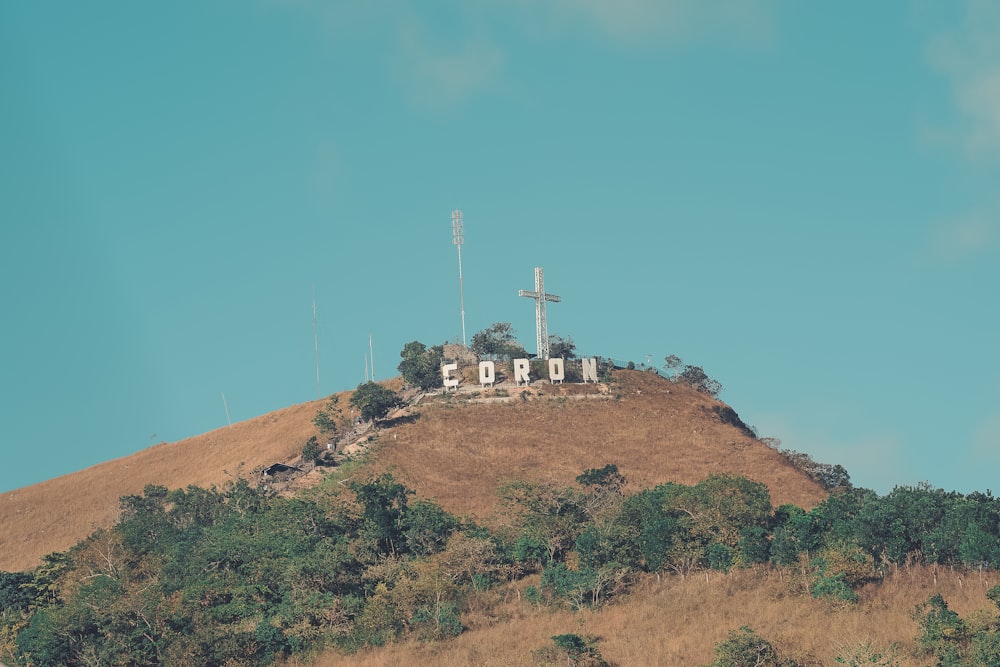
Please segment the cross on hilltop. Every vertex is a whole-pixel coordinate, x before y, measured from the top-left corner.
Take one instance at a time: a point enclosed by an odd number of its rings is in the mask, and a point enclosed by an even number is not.
[[[538,359],[549,359],[549,339],[547,331],[546,312],[546,301],[561,302],[561,296],[544,293],[544,274],[541,266],[534,269],[535,275],[535,291],[519,290],[519,296],[535,299],[536,317],[536,342]]]

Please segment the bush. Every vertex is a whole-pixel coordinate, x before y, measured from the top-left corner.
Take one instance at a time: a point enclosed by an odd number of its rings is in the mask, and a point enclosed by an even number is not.
[[[747,626],[743,626],[736,630],[732,631],[726,639],[716,645],[714,651],[717,658],[707,667],[801,667],[796,661],[781,659],[777,651],[772,644],[757,634],[754,630]]]
[[[598,638],[589,636],[583,637],[573,633],[552,636],[554,646],[544,647],[534,652],[535,664],[540,666],[557,665],[570,665],[576,667],[610,667],[608,662],[604,660],[597,646]]]
[[[362,419],[371,421],[382,419],[394,408],[402,405],[402,399],[393,391],[377,383],[371,381],[359,385],[352,394],[350,404],[360,410]]]
[[[303,447],[301,455],[304,463],[310,463],[314,464],[318,463],[322,452],[323,451],[316,437],[312,435]]]

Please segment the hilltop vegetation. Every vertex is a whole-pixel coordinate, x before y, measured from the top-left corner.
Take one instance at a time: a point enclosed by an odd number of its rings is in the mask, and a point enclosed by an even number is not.
[[[745,571],[785,573],[789,592],[838,604],[858,604],[860,590],[906,569],[927,565],[994,570],[1000,563],[1000,503],[987,494],[951,494],[925,487],[899,488],[884,497],[862,489],[843,489],[809,511],[789,504],[773,509],[766,486],[737,476],[716,475],[692,486],[670,482],[627,494],[628,481],[613,464],[581,472],[573,486],[514,481],[499,490],[508,522],[494,531],[448,513],[433,501],[417,498],[388,474],[342,484],[333,479],[296,497],[280,497],[238,480],[223,491],[193,487],[171,491],[154,485],[121,500],[122,516],[112,529],[99,531],[67,552],[50,554],[35,572],[0,576],[5,658],[32,665],[146,664],[265,665],[290,656],[309,657],[328,647],[347,653],[409,637],[428,643],[463,634],[469,616],[501,605],[513,591],[528,609],[592,610],[624,599],[649,576],[687,579],[698,573]],[[919,628],[912,654],[952,665],[988,665],[1000,649],[997,615],[963,621],[938,594],[913,611]],[[739,628],[716,647],[718,667],[735,666],[749,653],[773,656],[761,664],[794,666],[820,663],[778,656],[795,652],[794,643],[779,647],[750,628]],[[602,660],[598,639],[563,632],[553,646],[540,647],[524,660],[545,658]],[[1000,586],[986,594],[1000,600]]]

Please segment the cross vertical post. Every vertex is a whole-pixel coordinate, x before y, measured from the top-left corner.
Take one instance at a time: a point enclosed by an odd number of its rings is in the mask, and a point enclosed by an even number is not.
[[[544,292],[544,273],[542,267],[535,267],[535,291],[519,290],[518,296],[531,298],[535,300],[536,314],[536,335],[537,357],[541,359],[549,359],[549,340],[547,331],[546,310],[546,301],[560,302],[562,297]]]

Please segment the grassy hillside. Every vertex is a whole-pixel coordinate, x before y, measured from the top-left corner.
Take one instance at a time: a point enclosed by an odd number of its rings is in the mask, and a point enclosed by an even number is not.
[[[668,481],[693,484],[719,472],[737,474],[768,485],[774,505],[790,503],[809,509],[827,496],[822,488],[788,463],[784,457],[736,428],[722,423],[711,408],[722,404],[706,395],[648,372],[620,371],[608,393],[599,393],[593,384],[532,387],[524,399],[514,393],[507,402],[476,403],[467,396],[441,397],[416,405],[417,419],[382,434],[376,444],[375,470],[391,470],[396,477],[423,496],[434,498],[451,512],[486,519],[495,507],[497,486],[512,479],[547,481],[568,485],[585,469],[615,463],[636,490]]]
[[[988,586],[998,583],[995,576],[988,580],[947,570],[935,575],[930,568],[916,567],[899,573],[877,586],[865,587],[857,604],[836,604],[810,597],[795,578],[768,568],[722,573],[712,572],[686,577],[649,578],[626,598],[597,610],[570,611],[534,608],[515,598],[472,619],[474,624],[467,632],[446,642],[430,643],[411,641],[349,655],[327,652],[314,662],[290,664],[317,667],[382,667],[394,665],[441,667],[534,665],[532,652],[551,644],[551,636],[567,633],[596,636],[603,657],[617,667],[689,666],[709,664],[713,658],[713,646],[731,631],[746,624],[780,648],[782,654],[808,666],[835,665],[834,659],[867,646],[884,652],[896,643],[895,662],[857,662],[852,664],[919,667],[934,663],[931,657],[914,658],[917,625],[910,615],[915,606],[937,592],[944,596],[952,609],[964,617],[996,608],[984,597]]]
[[[0,495],[0,570],[17,571],[34,567],[42,555],[68,548],[98,528],[110,526],[118,517],[118,499],[123,495],[141,493],[146,484],[158,484],[171,488],[185,487],[192,484],[201,486],[222,485],[242,470],[247,473],[255,467],[289,459],[298,455],[306,439],[316,431],[310,422],[321,403],[317,401],[294,406],[174,443],[162,443],[130,456],[99,464],[84,470]]]
[[[962,497],[919,487],[883,498],[859,488],[830,495],[777,452],[755,439],[713,398],[650,373],[621,371],[610,385],[541,386],[418,396],[374,433],[368,432],[348,446],[353,464],[301,478],[279,496],[237,484],[227,497],[197,492],[133,500],[127,521],[79,546],[70,560],[34,580],[44,586],[58,580],[56,598],[34,597],[50,606],[25,632],[36,651],[80,634],[108,649],[121,636],[136,640],[129,650],[149,656],[151,637],[163,637],[163,664],[184,664],[219,643],[236,642],[227,651],[253,650],[251,664],[261,659],[260,645],[288,652],[287,637],[322,647],[321,637],[339,637],[360,652],[348,655],[334,651],[288,659],[287,665],[533,665],[555,635],[591,636],[611,665],[705,665],[713,659],[713,647],[740,626],[750,626],[796,665],[856,664],[913,667],[935,660],[918,654],[914,607],[937,593],[969,624],[958,632],[963,652],[1000,646],[1000,620],[986,593],[998,582],[991,549],[1000,548],[1000,508],[990,495]],[[145,484],[217,486],[274,461],[295,462],[324,402],[310,402],[0,496],[0,570],[19,571],[117,521],[119,495],[141,493]],[[613,463],[626,478],[625,498],[578,491],[572,526],[589,525],[590,542],[580,533],[543,569],[532,556],[498,556],[501,541],[512,555],[552,514],[539,514],[527,524],[499,511],[497,487],[516,480],[539,483],[533,489],[587,486],[576,476]],[[761,490],[758,515],[770,556],[716,569],[703,561],[730,525],[722,507],[752,509],[753,485],[710,486],[717,473],[735,474],[768,486],[772,505],[793,504],[814,512],[771,511]],[[582,605],[559,595],[553,572],[614,571],[627,561],[631,570],[615,593]],[[613,540],[626,523],[633,532],[624,545],[639,545],[651,535],[668,535],[671,543],[646,552],[650,559],[670,548],[672,567],[652,566]],[[392,484],[372,480],[385,471],[417,493],[402,525],[393,523]],[[495,530],[496,543],[476,528],[434,513],[416,499],[434,498],[443,509]],[[641,490],[673,481],[654,504],[619,513]],[[856,574],[851,598],[816,594],[817,581],[830,585]],[[0,641],[13,656],[12,629],[29,621],[15,614]],[[457,620],[460,634],[445,641],[434,624]],[[753,553],[741,531],[730,557]],[[797,545],[787,560],[777,545],[812,538]],[[695,548],[699,565],[683,567],[688,547]],[[138,617],[152,633],[133,633]],[[866,647],[892,657],[865,658]],[[292,499],[289,494],[317,484],[318,488]],[[6,578],[5,595],[20,590]],[[863,551],[869,539],[886,540]],[[191,626],[179,632],[177,618]]]
[[[621,371],[613,388],[575,385],[533,387],[523,400],[515,389],[510,402],[478,403],[468,394],[452,397],[428,397],[410,410],[417,417],[383,430],[374,444],[377,454],[362,473],[392,469],[399,479],[423,496],[437,499],[447,511],[487,521],[493,510],[498,484],[515,478],[548,480],[568,484],[584,469],[614,462],[637,489],[670,480],[692,484],[715,472],[732,472],[769,485],[775,505],[790,502],[809,509],[826,495],[820,486],[789,465],[781,455],[722,422],[710,409],[719,403],[705,395],[649,373]],[[140,493],[147,483],[173,487],[222,485],[241,472],[272,463],[293,461],[315,429],[311,420],[325,401],[313,401],[284,409],[174,443],[162,443],[135,454],[28,487],[0,494],[0,570],[17,571],[34,567],[42,555],[70,547],[96,529],[112,525],[118,516],[118,497]],[[347,406],[347,394],[341,396],[340,406]]]

